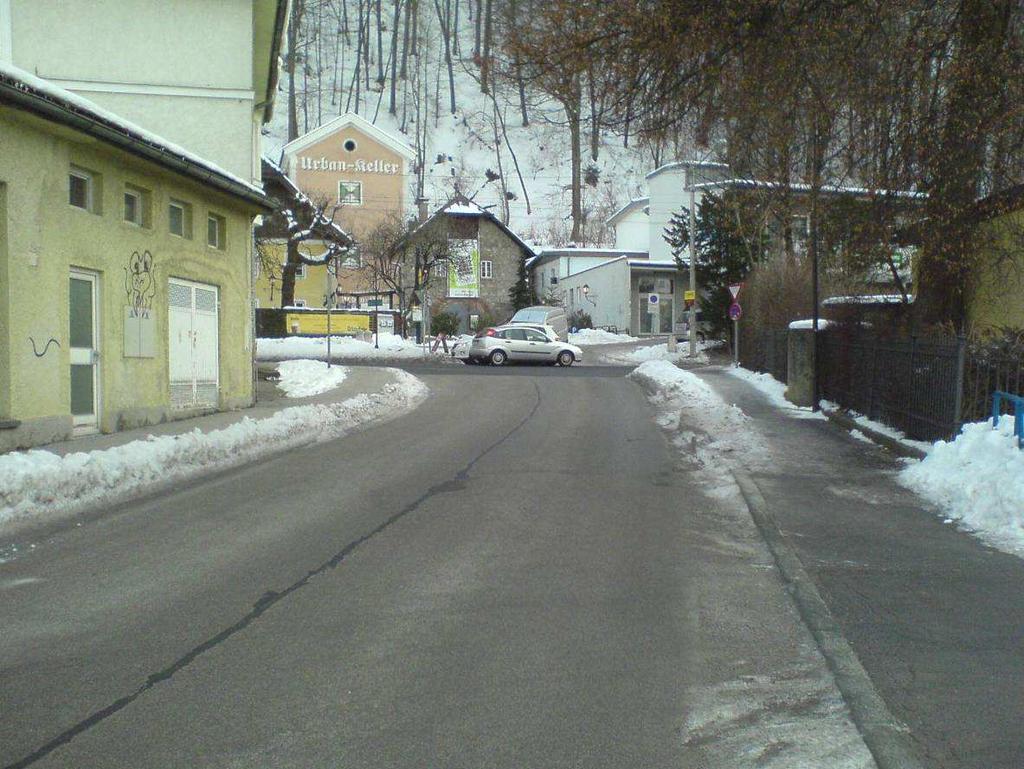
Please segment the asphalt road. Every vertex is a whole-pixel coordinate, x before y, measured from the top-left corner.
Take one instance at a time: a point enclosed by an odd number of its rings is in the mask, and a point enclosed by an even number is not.
[[[751,522],[682,464],[654,423],[652,408],[620,367],[485,369],[423,365],[415,369],[434,395],[414,413],[334,442],[308,447],[106,512],[26,547],[0,570],[0,767],[517,767],[725,767],[743,760],[767,766],[821,738],[822,766],[865,766],[863,749]],[[791,737],[800,722],[805,738]]]

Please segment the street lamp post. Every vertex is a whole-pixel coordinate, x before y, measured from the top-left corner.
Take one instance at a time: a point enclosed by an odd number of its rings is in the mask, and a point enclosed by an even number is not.
[[[695,245],[696,237],[695,194],[692,176],[693,170],[691,165],[686,170],[686,180],[689,193],[689,276],[690,290],[692,297],[690,309],[689,336],[689,355],[691,359],[696,357],[697,335],[697,322],[696,249]]]

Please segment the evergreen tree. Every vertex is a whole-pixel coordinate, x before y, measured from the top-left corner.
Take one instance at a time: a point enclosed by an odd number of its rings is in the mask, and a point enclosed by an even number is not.
[[[766,253],[767,244],[765,235],[748,235],[743,232],[734,209],[719,196],[703,195],[696,217],[696,264],[698,291],[703,321],[709,324],[712,335],[719,335],[727,331],[730,323],[727,312],[732,299],[728,286],[745,280],[751,269]],[[689,266],[681,259],[689,244],[688,209],[684,207],[680,212],[673,215],[663,234],[681,269]]]
[[[514,311],[536,304],[536,300],[533,288],[529,285],[528,273],[526,265],[527,256],[523,254],[520,259],[518,270],[517,280],[509,290],[509,295]]]

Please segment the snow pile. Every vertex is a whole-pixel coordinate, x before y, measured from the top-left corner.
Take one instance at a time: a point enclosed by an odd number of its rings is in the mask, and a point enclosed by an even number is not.
[[[711,486],[721,489],[724,485],[733,488],[728,465],[733,461],[742,462],[745,468],[750,469],[769,459],[768,447],[750,418],[738,407],[727,403],[707,384],[694,373],[681,369],[666,361],[647,361],[628,375],[643,387],[661,412],[657,424],[673,433],[673,443],[700,468],[707,471],[715,482]]]
[[[997,430],[988,422],[968,423],[954,440],[935,442],[924,460],[912,462],[899,473],[899,481],[940,507],[947,515],[991,545],[1006,552],[1024,556],[1024,450],[1019,448],[1013,435],[1013,417],[1002,417]]]
[[[773,406],[785,410],[789,415],[801,418],[826,419],[825,415],[805,407],[799,407],[788,401],[785,396],[787,386],[774,378],[771,374],[760,372],[755,372],[745,368],[733,366],[726,369],[727,374],[746,382],[766,396]]]
[[[280,363],[277,368],[280,378],[277,386],[289,397],[297,398],[314,396],[338,387],[346,379],[347,369],[339,366],[328,367],[327,363],[315,360],[288,360]]]
[[[707,357],[705,353],[706,344],[698,342],[696,358],[690,359],[688,342],[677,343],[677,349],[673,352],[669,352],[667,343],[638,347],[632,350],[620,352],[606,353],[602,356],[608,361],[632,364],[640,364],[650,361],[657,361],[674,362],[686,360],[692,360],[698,362],[707,362]]]
[[[839,411],[865,429],[879,433],[902,443],[916,448],[927,453],[932,447],[932,442],[910,439],[902,431],[880,422],[871,419],[855,411],[845,409],[837,403],[826,400],[821,400],[818,405],[823,412]]]
[[[387,359],[424,357],[427,353],[424,346],[411,339],[405,339],[398,335],[390,334],[382,334],[376,347],[372,338],[366,341],[350,337],[331,336],[331,359]],[[327,360],[327,345],[325,337],[287,337],[285,338],[257,338],[257,359],[268,361],[296,359],[306,359]]]
[[[639,338],[623,334],[612,333],[603,329],[580,329],[579,331],[569,334],[567,341],[572,344],[579,345],[597,345],[618,344],[634,342],[640,341]]]
[[[67,515],[101,502],[107,505],[168,486],[175,481],[213,471],[238,466],[277,452],[311,443],[339,438],[358,426],[374,420],[397,415],[418,406],[428,395],[428,387],[407,372],[390,370],[396,381],[385,385],[380,392],[359,395],[338,403],[305,405],[286,408],[265,419],[254,420],[247,417],[229,427],[204,433],[198,430],[175,436],[153,436],[108,449],[60,456],[41,450],[0,455],[0,524],[16,519],[47,514]]]

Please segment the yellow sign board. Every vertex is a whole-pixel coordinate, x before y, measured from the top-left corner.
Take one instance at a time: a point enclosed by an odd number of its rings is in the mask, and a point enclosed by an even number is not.
[[[684,301],[694,301],[696,295],[695,291],[691,290],[684,290]]]
[[[299,334],[327,334],[327,312],[318,312],[316,313],[286,313],[286,329],[289,334],[296,333],[295,328]],[[370,319],[368,315],[345,313],[331,313],[331,334],[341,334],[370,329]]]

